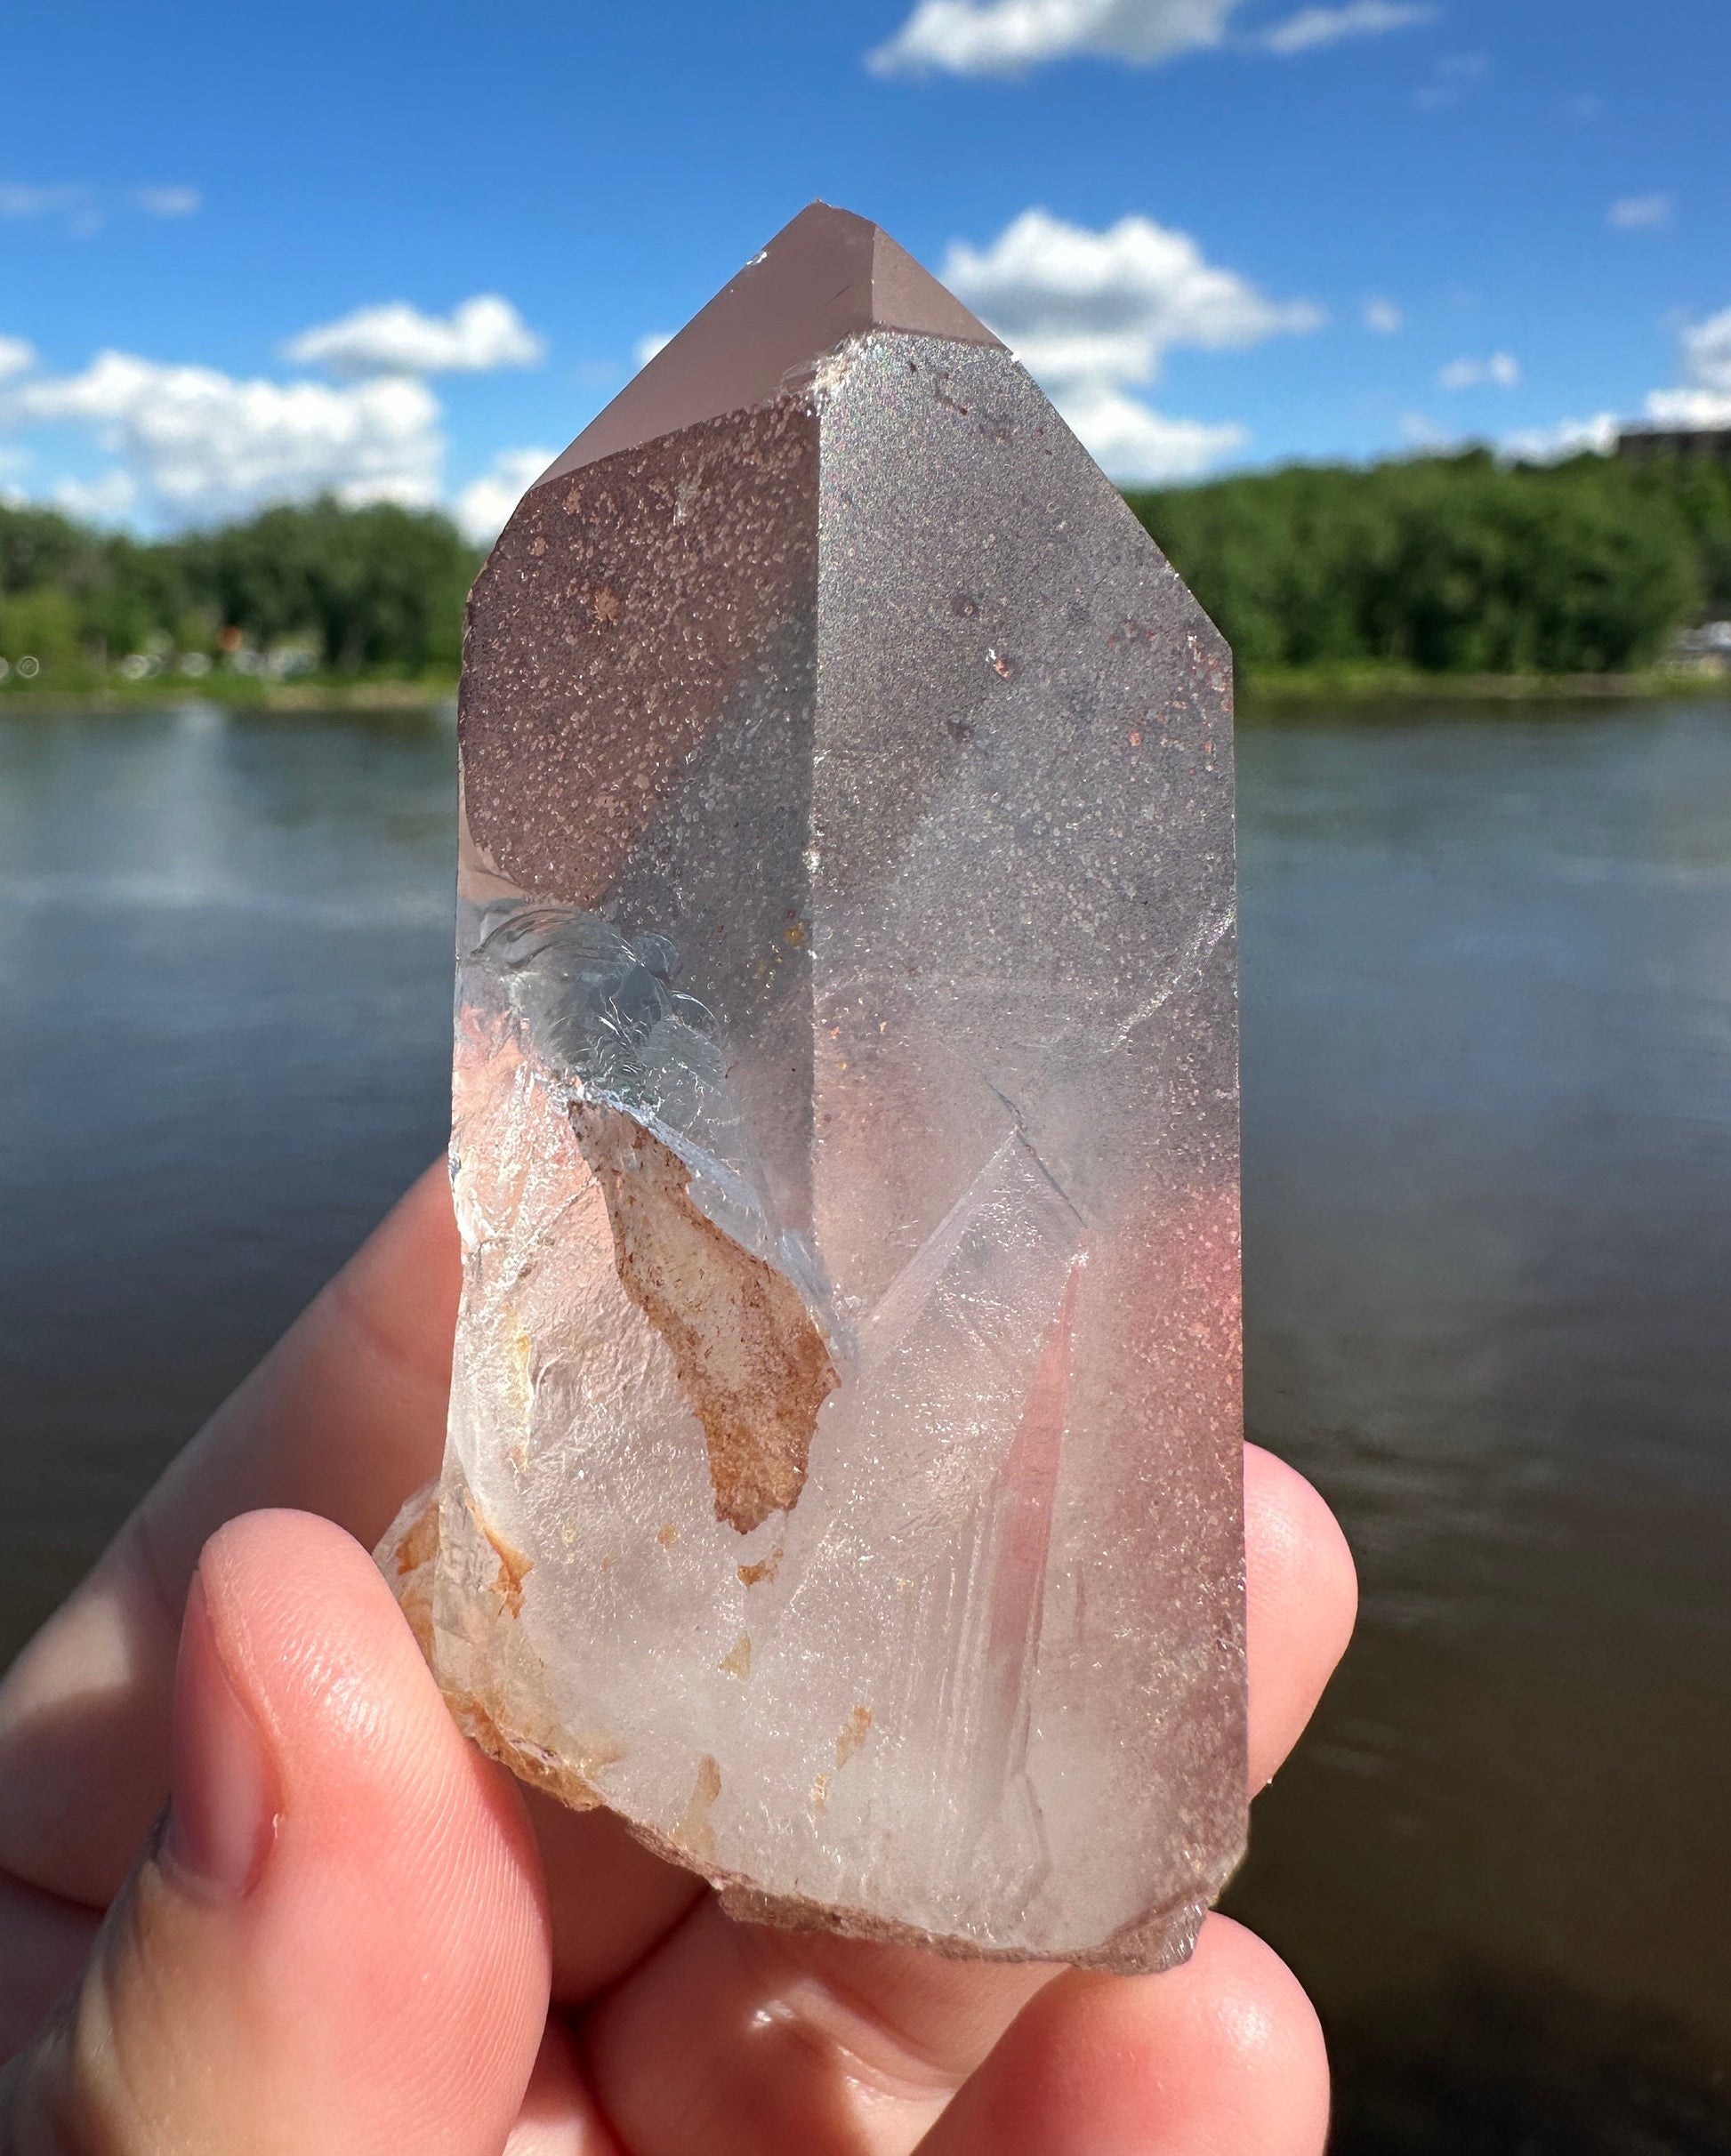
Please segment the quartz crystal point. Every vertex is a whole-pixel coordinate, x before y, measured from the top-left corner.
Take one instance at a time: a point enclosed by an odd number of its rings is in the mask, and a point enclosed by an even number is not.
[[[869,222],[814,204],[661,352],[525,496],[477,582],[470,609],[460,717],[463,793],[453,1167],[466,1269],[443,1479],[381,1549],[456,1715],[488,1751],[572,1805],[608,1805],[654,1849],[707,1876],[738,1914],[984,1955],[1147,1970],[1182,1958],[1242,1847],[1244,1796],[1230,659],[1216,631],[1022,367],[958,302]]]

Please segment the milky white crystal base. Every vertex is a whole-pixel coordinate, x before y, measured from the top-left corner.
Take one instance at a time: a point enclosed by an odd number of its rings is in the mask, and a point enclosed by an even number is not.
[[[1020,1134],[1006,1128],[962,1194],[872,1307],[845,1323],[828,1305],[816,1264],[772,1227],[721,1077],[619,1095],[685,1163],[703,1210],[798,1281],[842,1380],[821,1408],[798,1501],[744,1534],[721,1517],[705,1441],[665,1340],[622,1283],[606,1199],[578,1145],[571,1109],[584,1095],[541,990],[473,954],[488,924],[471,913],[460,993],[453,1161],[465,1270],[447,1461],[433,1520],[412,1503],[381,1552],[458,1717],[486,1748],[570,1804],[607,1803],[656,1849],[717,1881],[743,1914],[926,1943],[952,1952],[1149,1968],[1188,1952],[1209,1890],[1158,1904],[1159,1868],[1142,1821],[1158,1784],[1127,1787],[1157,1752],[1159,1732],[1067,1706],[1063,1693],[1085,1596],[1085,1574],[1053,1556],[1078,1314],[1091,1260],[1081,1219]],[[671,1018],[652,1036],[680,1080],[704,1060],[703,1035]]]

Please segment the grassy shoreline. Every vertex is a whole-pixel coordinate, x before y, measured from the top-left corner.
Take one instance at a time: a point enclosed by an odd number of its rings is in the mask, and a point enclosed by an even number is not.
[[[1343,666],[1280,670],[1241,670],[1237,680],[1238,699],[1244,704],[1398,702],[1431,699],[1484,704],[1596,700],[1638,701],[1692,696],[1723,697],[1731,691],[1731,677],[1705,675],[1674,668],[1608,673],[1454,673],[1388,667]]]
[[[1484,704],[1604,701],[1638,701],[1696,696],[1710,700],[1731,696],[1731,679],[1665,670],[1606,674],[1480,674],[1430,672],[1389,667],[1343,666],[1240,672],[1236,686],[1241,708],[1255,712],[1332,704],[1402,704],[1429,700]],[[230,675],[189,680],[169,678],[67,688],[11,681],[0,686],[0,710],[52,712],[108,712],[205,703],[238,711],[281,712],[334,709],[399,713],[453,704],[458,689],[455,678],[386,679],[332,676],[272,684],[247,676]]]
[[[454,678],[401,680],[330,677],[270,684],[241,675],[188,680],[160,678],[134,683],[110,681],[85,688],[45,688],[35,683],[0,685],[0,711],[28,708],[44,712],[106,712],[213,704],[234,711],[286,712],[339,709],[383,712],[416,711],[455,704],[458,685]]]

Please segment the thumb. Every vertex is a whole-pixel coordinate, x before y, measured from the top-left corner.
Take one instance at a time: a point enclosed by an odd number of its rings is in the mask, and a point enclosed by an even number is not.
[[[24,2156],[98,2148],[108,2156],[372,2156],[398,2146],[425,2156],[488,2156],[503,2145],[527,2083],[544,2023],[548,1988],[547,1922],[533,1840],[509,1780],[469,1749],[448,1717],[386,1586],[360,1547],[327,1522],[280,1511],[231,1521],[206,1544],[186,1609],[176,1683],[172,1805],[105,1921],[82,1982],[3,2085],[0,2144]]]

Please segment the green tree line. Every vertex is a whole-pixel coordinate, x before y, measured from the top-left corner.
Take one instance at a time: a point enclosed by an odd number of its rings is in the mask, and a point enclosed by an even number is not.
[[[1240,668],[1249,673],[1379,664],[1434,673],[1612,673],[1651,665],[1679,627],[1731,615],[1731,470],[1672,461],[1642,468],[1590,454],[1550,466],[1508,465],[1478,450],[1357,468],[1304,466],[1129,495],[1132,507],[1232,644]]]
[[[1680,463],[1639,468],[1590,455],[1549,467],[1504,465],[1483,451],[1357,467],[1303,466],[1128,495],[1131,504],[1225,632],[1247,673],[1371,665],[1437,672],[1619,672],[1653,664],[1679,626],[1731,615],[1731,471]],[[443,515],[382,504],[350,509],[328,499],[269,511],[220,528],[153,541],[91,529],[44,507],[0,504],[0,653],[11,681],[80,687],[112,672],[301,670],[334,677],[451,677],[459,663],[462,599],[480,557]]]
[[[463,599],[481,558],[445,516],[384,503],[350,509],[326,498],[308,505],[277,507],[221,528],[153,541],[90,529],[50,509],[0,503],[0,651],[15,681],[22,661],[26,677],[75,685],[141,659],[266,671],[287,654],[308,671],[348,676],[454,676],[460,659]]]

